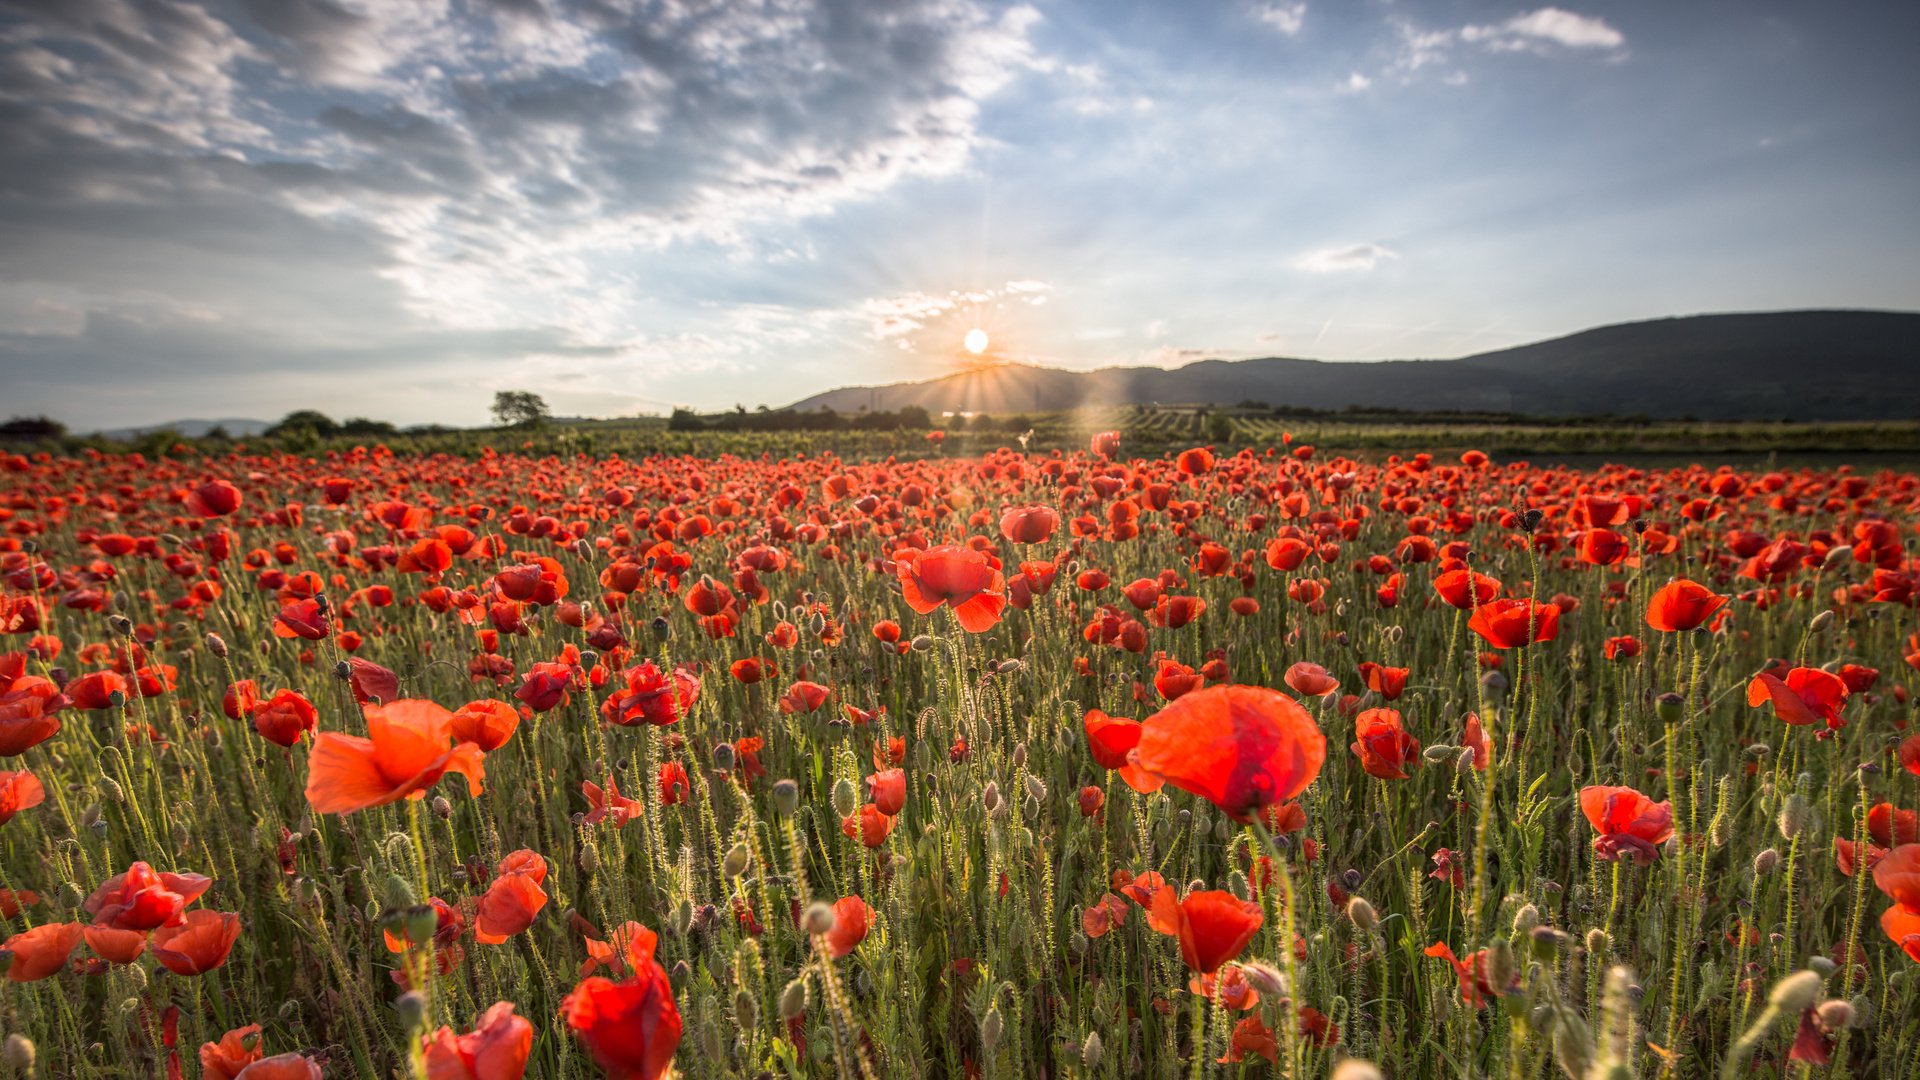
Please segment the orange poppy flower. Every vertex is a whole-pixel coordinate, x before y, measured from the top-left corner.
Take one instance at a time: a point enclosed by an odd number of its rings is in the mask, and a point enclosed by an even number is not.
[[[325,638],[330,631],[330,624],[326,608],[320,600],[312,598],[296,600],[285,605],[276,617],[272,629],[274,636],[282,638],[298,638],[315,641]]]
[[[130,696],[132,687],[125,677],[115,671],[94,671],[81,676],[67,684],[65,694],[76,708],[86,711],[98,711],[112,707],[112,695],[117,692],[124,696]],[[16,681],[14,691],[18,690],[24,679]]]
[[[831,958],[837,959],[850,954],[866,937],[877,913],[858,896],[849,896],[840,899],[834,903],[833,908],[835,919],[833,927],[826,935]]]
[[[1261,905],[1241,899],[1226,891],[1191,892],[1183,899],[1176,899],[1174,889],[1162,888],[1154,893],[1150,923],[1157,931],[1179,938],[1183,959],[1191,970],[1211,975],[1224,964],[1239,957],[1264,921]]]
[[[1087,711],[1083,719],[1083,728],[1090,752],[1097,763],[1106,769],[1119,772],[1123,781],[1136,791],[1149,793],[1159,790],[1165,781],[1132,764],[1128,755],[1138,745],[1144,727],[1135,720],[1112,717],[1097,709]]]
[[[1405,731],[1400,713],[1395,709],[1379,708],[1364,711],[1356,717],[1356,740],[1349,747],[1368,774],[1383,779],[1409,779],[1403,767],[1418,763],[1421,743]]]
[[[1883,931],[1915,961],[1920,961],[1920,844],[1902,844],[1883,857],[1873,869],[1874,882],[1877,888],[1896,902],[1884,913],[1881,920]]]
[[[1850,877],[1854,875],[1863,847],[1866,867],[1870,870],[1888,853],[1886,848],[1880,847],[1870,842],[1862,845],[1856,845],[1853,841],[1836,837],[1834,842],[1836,865],[1843,876]]]
[[[819,708],[831,692],[828,687],[808,681],[801,680],[791,684],[786,693],[779,698],[777,704],[782,714],[810,714]]]
[[[9,821],[19,812],[40,805],[45,799],[45,790],[42,784],[29,770],[0,771],[0,826]]]
[[[1052,508],[1044,506],[1034,506],[1009,510],[999,520],[1001,535],[1013,543],[1024,544],[1046,543],[1058,525],[1058,515]]]
[[[83,928],[79,923],[45,924],[12,936],[0,943],[0,948],[12,953],[13,959],[6,973],[9,980],[15,982],[32,982],[57,974],[64,966],[73,949],[82,940]]]
[[[449,720],[449,730],[452,738],[459,743],[471,742],[477,744],[483,753],[489,753],[504,745],[512,736],[521,720],[518,710],[503,702],[490,698],[467,703],[451,713]]]
[[[622,978],[640,969],[644,962],[651,961],[657,948],[658,935],[641,923],[629,920],[608,935],[609,941],[599,941],[589,937],[584,943],[589,954],[579,970],[582,976],[590,975],[597,967],[606,966]]]
[[[345,813],[388,804],[403,798],[419,799],[450,770],[466,775],[471,795],[479,795],[484,774],[484,756],[477,743],[463,742],[448,748],[452,714],[431,701],[405,699],[385,705],[363,705],[368,727],[368,738],[323,731],[317,736],[310,757],[306,795],[317,812]]]
[[[143,930],[121,930],[106,926],[90,925],[83,928],[83,935],[87,944],[96,954],[114,964],[130,964],[148,948],[149,931]]]
[[[1433,579],[1433,586],[1445,603],[1462,610],[1466,610],[1489,604],[1499,594],[1500,582],[1496,579],[1464,569],[1455,569],[1442,574]]]
[[[1867,821],[1868,832],[1873,841],[1883,847],[1891,847],[1920,842],[1920,815],[1911,810],[1897,810],[1889,803],[1879,803],[1870,809]]]
[[[1274,1031],[1266,1027],[1258,1015],[1248,1015],[1233,1027],[1228,1053],[1225,1057],[1218,1060],[1222,1063],[1232,1063],[1244,1061],[1248,1055],[1257,1054],[1274,1064],[1278,1064],[1280,1048]]]
[[[1182,789],[1209,799],[1236,821],[1247,822],[1262,806],[1294,798],[1314,780],[1325,760],[1325,737],[1303,707],[1289,697],[1264,687],[1221,685],[1186,694],[1146,720],[1131,762]]]
[[[1506,649],[1523,647],[1529,644],[1554,640],[1557,634],[1561,609],[1553,604],[1539,604],[1531,600],[1509,598],[1495,601],[1477,608],[1468,626],[1495,648]]]
[[[456,1036],[450,1027],[443,1026],[423,1039],[427,1074],[430,1080],[516,1080],[523,1075],[534,1039],[533,1025],[526,1019],[515,1014],[513,1003],[502,1001],[490,1007],[477,1017],[468,1033]]]
[[[1655,803],[1633,788],[1621,786],[1589,786],[1580,789],[1579,800],[1582,811],[1600,836],[1592,843],[1596,856],[1607,861],[1616,861],[1623,855],[1630,855],[1639,866],[1649,866],[1658,856],[1658,846],[1670,838],[1674,832],[1671,802]]]
[[[475,941],[487,944],[498,944],[527,929],[549,898],[541,887],[548,868],[543,857],[527,848],[509,854],[498,865],[495,878],[480,900],[473,924]]]
[[[904,769],[894,768],[867,776],[866,781],[872,802],[879,812],[888,816],[897,816],[905,806],[906,788]]]
[[[682,1022],[666,972],[650,958],[644,961],[634,977],[618,984],[599,977],[587,977],[562,1001],[561,1010],[565,1023],[579,1038],[592,1058],[614,1080],[658,1080],[667,1072],[682,1034]]]
[[[1321,697],[1338,689],[1340,681],[1331,675],[1320,665],[1302,660],[1290,666],[1283,677],[1283,681],[1298,693],[1308,697]]]
[[[82,905],[84,911],[93,916],[97,925],[127,930],[145,931],[165,926],[178,926],[184,923],[184,909],[200,897],[212,884],[211,879],[197,874],[156,873],[146,862],[136,861],[124,872],[103,883]]]
[[[1648,625],[1664,632],[1684,632],[1701,626],[1716,612],[1728,602],[1728,597],[1715,594],[1705,587],[1686,579],[1677,579],[1658,590],[1649,602],[1645,616]]]
[[[1004,576],[988,560],[985,554],[964,547],[942,545],[922,551],[910,549],[900,552],[894,564],[906,603],[918,614],[930,614],[943,604],[950,606],[963,629],[971,633],[985,632],[998,622],[1006,605]]]
[[[1411,670],[1403,668],[1393,668],[1371,662],[1364,662],[1359,665],[1359,675],[1369,688],[1389,701],[1396,700],[1404,691]]]
[[[235,1080],[323,1080],[322,1069],[311,1059],[298,1053],[287,1053],[255,1061],[236,1075]]]
[[[582,790],[591,808],[582,820],[583,824],[592,825],[604,820],[611,820],[617,828],[642,815],[644,807],[639,801],[621,796],[614,778],[609,776],[605,791],[591,781],[582,781]]]
[[[227,1031],[218,1042],[206,1042],[200,1047],[199,1057],[202,1068],[202,1080],[234,1080],[242,1070],[261,1059],[263,1052],[259,1024],[250,1024],[243,1027]]]
[[[842,819],[841,826],[844,835],[851,839],[858,838],[867,848],[878,848],[884,844],[897,819],[882,813],[872,804],[865,805],[855,814]]]
[[[176,975],[189,976],[203,974],[224,965],[241,932],[239,915],[201,909],[186,913],[183,925],[162,927],[154,932],[151,942],[154,957]]]
[[[292,747],[298,743],[303,733],[312,730],[317,726],[318,712],[311,702],[303,695],[291,689],[281,689],[271,698],[257,705],[252,712],[253,725],[262,737],[282,747]]]

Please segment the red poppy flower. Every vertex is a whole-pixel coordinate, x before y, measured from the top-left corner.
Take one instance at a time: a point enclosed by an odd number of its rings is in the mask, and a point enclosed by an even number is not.
[[[1215,462],[1212,452],[1206,448],[1194,448],[1182,452],[1176,459],[1176,464],[1179,471],[1188,476],[1205,475],[1213,470]]]
[[[620,726],[634,726],[644,723],[665,727],[676,723],[699,700],[700,681],[683,667],[677,668],[670,674],[663,672],[653,661],[649,660],[626,671],[627,687],[611,696],[603,707],[603,717]]]
[[[479,795],[484,774],[483,754],[478,745],[464,741],[450,748],[451,713],[433,702],[405,699],[384,705],[363,705],[369,737],[357,737],[334,732],[319,732],[310,755],[306,796],[318,813],[348,813],[405,799],[419,799],[450,770],[466,775],[471,795]]]
[[[1188,693],[1146,720],[1131,763],[1183,789],[1209,799],[1235,820],[1245,823],[1263,806],[1293,798],[1313,782],[1325,760],[1325,738],[1303,707],[1283,694],[1263,687],[1222,685]]]
[[[971,633],[982,633],[997,623],[1006,604],[1004,578],[983,553],[964,547],[942,545],[922,551],[909,549],[900,553],[895,565],[905,601],[918,614],[930,614],[944,603],[952,608],[963,629]]]
[[[1473,765],[1475,769],[1483,771],[1488,768],[1491,760],[1491,743],[1482,722],[1477,714],[1469,714],[1466,719],[1462,745],[1473,750],[1474,754]]]
[[[1464,568],[1449,571],[1433,578],[1433,586],[1445,603],[1459,609],[1467,610],[1491,603],[1500,591],[1500,582],[1492,577],[1472,572]]]
[[[146,862],[136,861],[124,872],[103,883],[82,905],[83,910],[94,917],[95,924],[119,929],[143,931],[165,926],[178,926],[184,922],[184,909],[210,888],[211,879],[197,874],[156,873]]]
[[[1364,662],[1359,665],[1359,675],[1369,688],[1389,701],[1396,700],[1404,691],[1411,670],[1402,668],[1392,668],[1371,662]]]
[[[638,922],[629,920],[614,930],[605,942],[588,937],[584,942],[589,955],[579,971],[582,976],[592,974],[595,969],[604,965],[621,977],[625,977],[640,968],[654,957],[658,939],[658,934]]]
[[[1168,659],[1163,659],[1153,680],[1155,689],[1162,699],[1171,702],[1199,688],[1203,678],[1191,668]]]
[[[632,978],[618,984],[597,976],[584,979],[561,1003],[563,1021],[580,1039],[595,1062],[614,1080],[657,1080],[666,1074],[682,1034],[682,1022],[666,972],[652,958],[646,958]]]
[[[835,918],[833,928],[826,934],[830,957],[837,959],[850,954],[866,937],[876,915],[875,911],[858,896],[849,896],[840,899],[834,903],[833,910]]]
[[[605,791],[591,781],[582,781],[582,792],[589,802],[590,810],[581,821],[586,825],[592,825],[604,820],[611,820],[617,828],[644,814],[644,806],[639,801],[621,796],[614,779],[610,776]]]
[[[75,707],[87,711],[97,711],[112,707],[112,694],[117,691],[124,697],[130,694],[130,685],[121,674],[111,671],[94,671],[81,676],[67,684],[65,693]]]
[[[82,940],[83,928],[78,922],[42,925],[12,936],[0,943],[0,948],[10,952],[13,958],[6,972],[7,978],[16,983],[37,981],[59,973],[65,965],[72,951]]]
[[[1183,899],[1177,899],[1172,888],[1160,888],[1153,895],[1150,923],[1157,931],[1179,937],[1183,959],[1191,970],[1210,975],[1242,953],[1262,924],[1263,912],[1259,904],[1240,899],[1227,891],[1191,892]]]
[[[1238,1022],[1232,1030],[1228,1053],[1220,1062],[1231,1063],[1244,1061],[1249,1055],[1258,1054],[1272,1064],[1278,1064],[1280,1051],[1275,1032],[1265,1026],[1258,1015],[1249,1015]],[[1304,1024],[1306,1009],[1301,1013]]]
[[[314,730],[317,725],[318,712],[311,702],[298,692],[290,689],[282,689],[253,710],[252,719],[258,733],[267,740],[283,747],[291,747],[297,744],[304,732]]]
[[[1300,539],[1288,537],[1282,537],[1269,542],[1265,552],[1265,560],[1271,568],[1284,573],[1289,573],[1298,569],[1313,550],[1311,545]]]
[[[546,862],[539,854],[527,849],[521,849],[506,856],[498,865],[495,877],[481,898],[473,921],[475,941],[487,944],[498,944],[527,929],[549,898],[541,887],[547,872]]]
[[[483,699],[468,703],[453,711],[449,718],[449,733],[456,743],[472,742],[478,745],[482,752],[489,753],[504,745],[512,736],[521,720],[519,711],[504,702],[490,699]]]
[[[842,833],[850,839],[859,839],[867,848],[879,848],[884,844],[897,819],[880,812],[876,806],[869,804],[864,806],[855,814],[841,820]]]
[[[83,928],[83,936],[87,944],[97,955],[113,964],[125,965],[133,963],[148,948],[150,931],[144,930],[125,930],[104,926],[90,925]]]
[[[242,931],[238,915],[201,909],[188,912],[182,925],[163,927],[155,931],[151,940],[152,953],[157,960],[176,975],[185,976],[199,975],[223,966]]]
[[[817,710],[824,702],[831,692],[828,687],[805,680],[794,682],[778,700],[779,710],[785,714],[809,714]]]
[[[503,1001],[490,1007],[475,1020],[469,1033],[457,1036],[445,1025],[423,1039],[428,1080],[518,1080],[524,1073],[534,1038],[533,1026],[529,1021],[514,1014],[514,1004]]]
[[[1097,709],[1087,711],[1083,718],[1083,728],[1091,755],[1102,768],[1119,772],[1124,782],[1137,791],[1147,794],[1157,790],[1166,782],[1130,763],[1129,754],[1139,743],[1143,728],[1141,723],[1128,719],[1112,717]]]
[[[1328,673],[1323,666],[1302,660],[1290,666],[1282,680],[1291,688],[1306,697],[1321,697],[1338,689],[1340,681]]]
[[[1468,626],[1495,648],[1506,649],[1523,647],[1531,643],[1550,641],[1556,637],[1561,609],[1553,604],[1540,604],[1527,599],[1500,599],[1477,608]]]
[[[691,784],[685,766],[675,760],[660,764],[657,775],[657,784],[661,805],[677,805],[686,802],[691,792]]]
[[[1425,955],[1445,960],[1455,969],[1462,1001],[1475,1009],[1484,1008],[1490,997],[1504,997],[1518,988],[1518,973],[1507,986],[1495,986],[1490,975],[1487,962],[1487,950],[1478,950],[1463,960],[1457,958],[1449,946],[1439,941],[1425,950]]]
[[[250,718],[261,702],[256,681],[252,679],[246,679],[233,682],[222,696],[222,712],[230,719],[238,721]]]
[[[1058,516],[1054,510],[1045,506],[1033,506],[1008,510],[1000,519],[1000,529],[1002,536],[1013,543],[1024,544],[1046,543],[1058,525]]]
[[[1604,645],[1604,656],[1611,661],[1631,658],[1639,656],[1642,650],[1642,643],[1632,636],[1617,636],[1608,638]]]
[[[1870,870],[1887,854],[1887,849],[1871,843],[1856,845],[1853,841],[1836,837],[1834,842],[1836,865],[1843,876],[1850,877],[1854,875],[1863,847],[1866,867]]]
[[[1649,626],[1664,632],[1682,632],[1692,630],[1702,625],[1728,601],[1728,597],[1715,594],[1704,586],[1686,579],[1677,579],[1658,590],[1649,602],[1645,617]]]
[[[880,813],[890,816],[897,816],[904,807],[906,799],[906,787],[904,769],[895,768],[869,775],[866,780],[871,801]]]
[[[45,799],[45,790],[40,780],[28,770],[0,771],[0,825],[7,823],[19,812],[40,805]]]
[[[351,657],[347,662],[349,666],[348,684],[356,702],[362,704],[372,701],[385,702],[396,700],[400,697],[399,677],[391,670],[360,657]]]
[[[1100,787],[1088,785],[1082,788],[1078,794],[1077,801],[1079,810],[1083,817],[1093,817],[1105,804],[1105,793]]]
[[[299,638],[310,641],[319,641],[330,633],[330,625],[326,609],[320,600],[313,598],[295,600],[285,605],[277,615],[272,629],[275,636],[283,638]]]
[[[1596,856],[1607,861],[1617,861],[1623,854],[1631,856],[1638,866],[1649,866],[1658,856],[1658,846],[1668,840],[1674,832],[1671,802],[1655,803],[1633,788],[1621,786],[1589,786],[1581,789],[1579,796],[1581,809],[1600,836],[1592,843]]]
[[[1383,779],[1409,779],[1404,767],[1419,761],[1420,743],[1404,730],[1401,714],[1395,709],[1378,708],[1364,711],[1356,717],[1356,741],[1350,745],[1351,752],[1357,757],[1368,774]]]
[[[200,485],[189,492],[186,499],[186,505],[191,512],[203,518],[216,518],[234,513],[242,503],[242,494],[234,485],[224,480],[212,480]]]
[[[1911,810],[1896,810],[1890,803],[1879,803],[1870,809],[1867,821],[1868,832],[1873,841],[1883,847],[1892,847],[1920,842],[1920,815]]]
[[[1837,675],[1817,668],[1792,668],[1783,680],[1771,673],[1761,673],[1750,683],[1748,695],[1750,708],[1770,701],[1779,720],[1791,725],[1808,725],[1824,719],[1831,730],[1846,726],[1839,713],[1849,695],[1846,685]]]

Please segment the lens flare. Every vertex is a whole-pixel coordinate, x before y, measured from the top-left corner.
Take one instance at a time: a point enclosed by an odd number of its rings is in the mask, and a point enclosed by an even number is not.
[[[983,353],[988,346],[989,342],[988,336],[984,330],[976,328],[971,330],[965,335],[964,346],[970,352],[977,355]]]

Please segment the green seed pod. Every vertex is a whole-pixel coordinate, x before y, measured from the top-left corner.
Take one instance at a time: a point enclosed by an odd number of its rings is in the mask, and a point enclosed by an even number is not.
[[[924,653],[930,651],[933,646],[933,637],[923,634],[914,637],[911,642],[911,647],[914,652]]]
[[[748,869],[751,863],[751,852],[746,843],[742,842],[736,844],[728,852],[723,860],[722,869],[725,876],[730,879],[738,877]]]
[[[1351,922],[1364,933],[1371,933],[1378,925],[1379,921],[1377,911],[1368,901],[1360,897],[1353,897],[1348,902],[1346,913]]]
[[[1028,797],[1036,801],[1044,801],[1047,796],[1047,788],[1044,782],[1036,776],[1028,775],[1025,779],[1025,787]]]
[[[778,1006],[781,1019],[790,1021],[802,1015],[807,1008],[808,991],[807,980],[803,977],[792,980],[785,988],[779,999]]]
[[[1422,753],[1423,759],[1430,764],[1438,764],[1445,761],[1449,761],[1455,754],[1456,748],[1450,745],[1441,743],[1434,743],[1425,748]]]
[[[1831,610],[1823,610],[1815,615],[1810,621],[1809,628],[1813,633],[1821,633],[1828,629],[1834,621],[1835,613]]]
[[[784,779],[774,783],[772,791],[772,801],[775,811],[783,815],[791,815],[797,810],[799,803],[798,783],[790,779]]]
[[[832,791],[832,804],[837,816],[843,819],[854,814],[859,807],[858,794],[850,780],[843,777],[836,782]]]
[[[405,937],[415,945],[424,945],[432,940],[438,928],[438,917],[434,908],[429,905],[419,905],[406,910],[404,917]]]
[[[1676,693],[1669,692],[1661,695],[1655,700],[1655,709],[1657,717],[1664,723],[1677,723],[1684,718],[1685,706],[1685,699]]]
[[[737,763],[735,746],[730,742],[721,742],[714,746],[712,756],[714,767],[722,771],[732,771]]]
[[[118,803],[125,801],[125,793],[121,786],[110,776],[102,774],[100,778],[100,785],[102,793],[108,800]]]

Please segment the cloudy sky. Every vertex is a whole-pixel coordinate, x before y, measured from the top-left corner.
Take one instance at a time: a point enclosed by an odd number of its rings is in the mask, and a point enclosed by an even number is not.
[[[8,413],[48,413],[81,430],[186,417],[274,417],[300,407],[407,422],[481,423],[496,389],[534,389],[565,415],[783,404],[836,385],[935,377],[969,361],[967,330],[987,331],[986,357],[1080,367],[1274,354],[1353,360],[1457,356],[1625,320],[1698,312],[1832,306],[1920,310],[1920,5],[1898,1],[1575,0],[1564,7],[1452,0],[0,0],[0,374]]]

